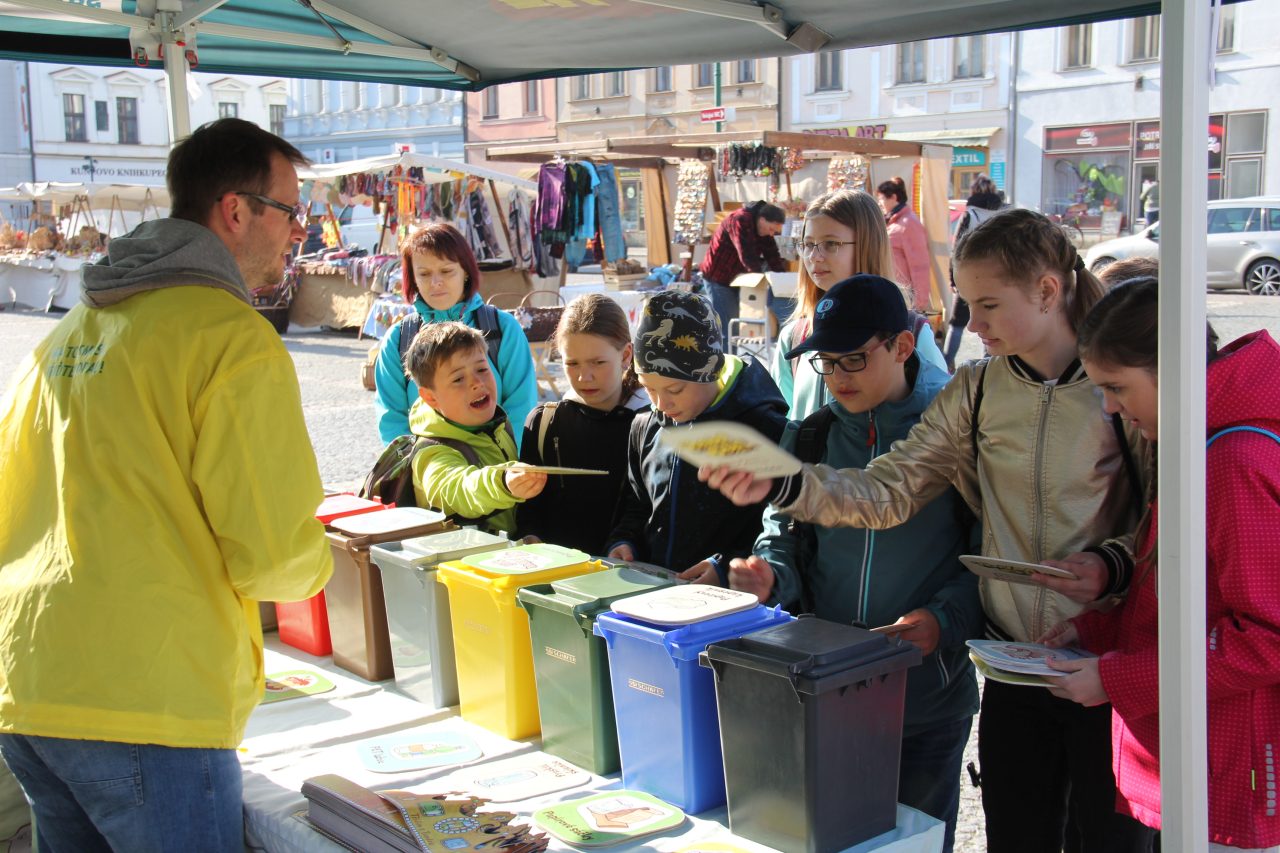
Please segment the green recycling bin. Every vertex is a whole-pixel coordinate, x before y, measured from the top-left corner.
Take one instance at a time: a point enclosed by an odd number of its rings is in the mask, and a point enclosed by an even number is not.
[[[539,711],[542,723],[543,750],[602,776],[619,771],[620,764],[606,643],[592,633],[595,616],[610,609],[613,601],[674,584],[673,576],[627,566],[519,589],[517,596],[529,619]]]

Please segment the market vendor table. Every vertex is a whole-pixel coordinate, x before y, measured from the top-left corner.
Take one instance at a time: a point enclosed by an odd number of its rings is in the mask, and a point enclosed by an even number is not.
[[[419,792],[450,791],[448,776],[460,769],[536,751],[538,742],[509,741],[456,717],[456,709],[431,709],[396,692],[392,682],[370,683],[334,667],[330,658],[318,658],[281,644],[275,634],[267,634],[264,656],[267,675],[302,669],[319,672],[336,685],[333,691],[259,706],[252,715],[239,753],[244,774],[244,811],[249,848],[274,853],[340,853],[344,849],[322,836],[297,816],[307,805],[300,791],[304,779],[334,772],[367,788],[408,788]],[[426,725],[435,725],[470,736],[483,751],[483,757],[475,762],[403,773],[375,773],[364,768],[356,748],[361,741]],[[723,807],[690,819],[677,830],[611,849],[680,851],[705,842],[727,843],[746,851],[769,850],[732,835],[726,827],[726,812]],[[943,823],[914,810],[899,805],[897,829],[850,849],[858,852],[875,850],[890,853],[935,853],[942,848]],[[619,778],[592,776],[586,785],[531,800],[501,806],[519,814],[518,822],[527,822],[535,809],[588,794],[621,789]],[[575,849],[552,838],[550,850],[567,851]]]
[[[359,328],[364,325],[370,309],[378,295],[366,285],[357,285],[349,279],[346,269],[339,267],[332,267],[322,271],[302,272],[298,273],[298,285],[290,309],[290,322],[300,326],[321,326],[334,329]]]
[[[81,288],[80,269],[88,260],[84,257],[76,257],[59,254],[43,253],[34,255],[14,253],[0,255],[0,303],[15,303],[40,310],[47,310],[52,307],[67,310],[79,302]]]

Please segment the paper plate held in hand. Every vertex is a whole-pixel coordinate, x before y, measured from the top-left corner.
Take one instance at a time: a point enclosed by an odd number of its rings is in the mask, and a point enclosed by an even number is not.
[[[1075,580],[1079,579],[1077,575],[1069,571],[1053,567],[1032,563],[975,555],[962,555],[958,558],[970,571],[982,577],[1014,583],[1031,585],[1036,583],[1032,578],[1033,574],[1038,573],[1050,576]]]
[[[801,471],[801,462],[765,436],[748,426],[727,421],[713,421],[704,423],[666,427],[660,431],[659,443],[692,465],[726,466],[748,472],[759,478],[773,478],[793,475]]]

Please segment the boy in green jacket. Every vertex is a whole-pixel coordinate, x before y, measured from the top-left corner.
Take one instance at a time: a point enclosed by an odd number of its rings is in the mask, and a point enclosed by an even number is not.
[[[409,414],[412,434],[442,443],[426,446],[414,454],[412,466],[415,496],[419,506],[436,508],[463,521],[474,521],[493,532],[515,533],[515,505],[539,494],[546,485],[547,474],[523,471],[507,417],[497,405],[496,382],[488,362],[484,337],[476,330],[459,322],[429,323],[416,335],[405,357],[405,372],[418,384],[420,400],[414,403]],[[462,445],[472,452],[464,455]]]
[[[795,523],[772,507],[765,512],[764,529],[750,558],[730,562],[730,587],[756,593],[762,602],[777,601],[795,613],[811,612],[824,619],[882,629],[918,646],[926,657],[908,672],[898,800],[946,822],[944,851],[952,850],[957,817],[962,756],[978,701],[975,676],[963,641],[980,635],[984,622],[976,577],[958,562],[959,554],[970,552],[970,531],[958,493],[950,487],[905,524],[883,531]],[[816,370],[822,377],[833,401],[802,422],[790,423],[780,445],[808,462],[861,469],[907,434],[950,375],[916,354],[906,302],[897,284],[877,276],[859,275],[835,284],[816,305],[811,334],[785,355],[806,360],[798,370]]]

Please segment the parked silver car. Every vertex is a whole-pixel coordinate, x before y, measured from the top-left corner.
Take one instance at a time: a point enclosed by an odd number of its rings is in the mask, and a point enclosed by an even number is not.
[[[1214,290],[1242,288],[1255,295],[1280,295],[1280,197],[1271,196],[1214,201],[1209,202],[1207,273],[1207,286]],[[1114,261],[1135,256],[1156,257],[1161,223],[1156,223],[1131,236],[1114,239],[1097,244],[1086,253],[1085,260],[1090,269],[1097,272]]]

